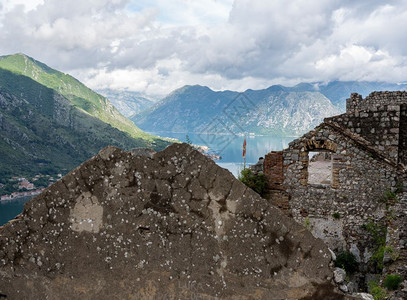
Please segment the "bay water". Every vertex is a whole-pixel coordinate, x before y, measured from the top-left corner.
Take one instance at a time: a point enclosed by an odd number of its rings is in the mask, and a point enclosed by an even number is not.
[[[209,147],[209,153],[214,153],[220,156],[220,159],[215,161],[218,165],[229,170],[236,178],[244,166],[243,157],[243,142],[246,137],[246,167],[257,162],[260,157],[264,157],[269,151],[278,151],[288,147],[288,143],[298,137],[259,136],[255,136],[249,135],[245,136],[235,135],[221,135],[209,134],[187,133],[174,133],[154,132],[154,134],[164,137],[175,138],[182,142],[190,142],[193,144],[205,146]]]
[[[10,220],[12,219],[22,212],[23,210],[24,203],[31,199],[33,197],[19,197],[21,198],[16,198],[11,200],[1,201],[0,202],[0,226],[6,223]]]

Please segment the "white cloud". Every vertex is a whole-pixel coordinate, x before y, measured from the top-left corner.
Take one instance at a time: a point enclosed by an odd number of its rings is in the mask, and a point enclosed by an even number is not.
[[[60,70],[72,73],[92,87],[107,87],[128,89],[157,94],[165,94],[185,84],[203,84],[215,89],[231,89],[238,90],[262,88],[275,83],[294,84],[301,81],[356,80],[366,80],[405,81],[407,45],[407,2],[402,0],[381,1],[377,0],[326,0],[257,1],[247,0],[204,0],[200,1],[184,0],[108,0],[72,1],[47,0],[17,1],[5,0],[0,7],[0,54],[23,52]]]
[[[19,6],[20,4],[23,8],[24,6],[24,12],[27,12],[34,9],[39,5],[44,3],[44,1],[42,0],[2,0],[2,3],[0,3],[0,9],[5,11],[9,11],[13,9],[15,6]]]
[[[187,71],[181,70],[180,65],[181,63],[179,59],[168,59],[160,62],[160,66],[149,69],[136,69],[132,68],[124,69],[119,69],[110,71],[106,69],[90,69],[74,71],[72,75],[76,77],[82,77],[90,87],[97,89],[112,88],[112,89],[137,91],[146,94],[159,97],[164,95],[184,85],[195,85],[197,84],[209,86],[216,90],[222,90],[229,89],[237,91],[243,91],[254,86],[262,88],[267,88],[271,82],[267,80],[247,77],[239,79],[227,80],[223,77],[217,74],[205,74],[191,73]],[[282,81],[277,81],[275,83],[279,83]]]
[[[131,1],[129,8],[137,10],[148,8],[158,8],[159,12],[157,20],[165,27],[188,26],[197,26],[204,24],[213,26],[221,23],[227,21],[231,7],[233,3],[233,0],[203,0],[199,1],[189,0],[139,0],[137,1]]]

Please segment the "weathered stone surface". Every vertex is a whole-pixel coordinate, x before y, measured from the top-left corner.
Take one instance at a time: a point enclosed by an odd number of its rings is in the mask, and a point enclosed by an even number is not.
[[[347,293],[349,292],[348,289],[347,285],[343,284],[339,286],[339,289],[344,292]]]
[[[152,158],[155,153],[155,151],[151,149],[147,148],[134,148],[136,149],[132,149],[131,152],[134,156],[145,156],[151,158]]]
[[[263,162],[264,166],[263,171],[268,173],[265,173],[266,177],[267,178],[269,187],[275,189],[281,189],[283,181],[284,181],[283,170],[283,156],[281,152],[271,152],[267,154],[266,154],[265,158]]]
[[[331,254],[323,242],[313,237],[309,231],[286,216],[209,159],[185,144],[175,144],[160,152],[149,155],[134,155],[113,147],[106,148],[25,205],[24,211],[19,217],[0,228],[0,293],[6,295],[8,299],[162,299],[216,299],[343,299],[331,283],[332,271],[329,267]]]
[[[374,300],[374,298],[371,294],[365,293],[358,293],[355,295],[360,297],[364,300]]]
[[[351,244],[349,252],[353,254],[357,262],[359,263],[361,262],[360,253],[360,252],[356,244]]]
[[[332,261],[336,261],[336,255],[332,250],[328,248],[329,251],[331,255],[332,259]]]
[[[325,119],[323,123],[303,136],[289,143],[289,147],[279,152],[271,152],[264,157],[282,157],[283,167],[277,169],[271,164],[264,163],[264,173],[270,183],[269,186],[274,189],[274,181],[278,182],[278,191],[282,189],[288,194],[289,202],[286,206],[290,208],[291,215],[300,223],[307,224],[314,236],[320,238],[336,253],[349,250],[355,257],[359,265],[360,276],[355,276],[355,286],[343,285],[341,289],[350,293],[358,287],[364,288],[367,284],[363,283],[363,277],[368,277],[367,272],[378,272],[370,261],[377,248],[372,232],[368,230],[368,224],[387,229],[386,246],[393,251],[385,252],[383,273],[407,276],[407,247],[405,242],[407,233],[407,92],[374,92],[364,99],[359,94],[352,94],[347,103],[347,113]],[[312,152],[320,152],[318,158],[328,158],[324,163],[325,169],[312,168],[314,163],[310,157]],[[329,180],[318,180],[322,178],[327,179],[329,173]]]
[[[336,283],[343,283],[346,277],[346,273],[344,269],[340,268],[335,268],[334,273],[334,279]]]

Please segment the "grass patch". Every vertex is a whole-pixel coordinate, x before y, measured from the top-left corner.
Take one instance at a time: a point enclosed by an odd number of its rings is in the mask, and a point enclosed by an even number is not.
[[[387,298],[387,294],[385,290],[375,281],[371,281],[368,283],[369,291],[372,295],[374,299],[375,300],[383,300]]]
[[[387,275],[383,283],[384,287],[389,290],[396,290],[399,288],[400,284],[403,280],[403,277],[399,275],[395,275],[394,274],[390,275]]]
[[[373,242],[373,253],[370,259],[370,263],[377,273],[381,273],[383,269],[383,261],[384,253],[390,250],[385,246],[386,240],[387,227],[381,224],[373,222],[369,222],[361,227],[371,234]]]

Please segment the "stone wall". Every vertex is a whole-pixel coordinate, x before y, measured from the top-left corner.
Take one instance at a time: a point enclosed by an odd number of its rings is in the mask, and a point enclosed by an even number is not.
[[[362,96],[356,93],[352,93],[350,98],[346,100],[346,109],[347,113],[353,113],[359,111],[368,111],[375,107],[386,105],[396,105],[403,104],[407,103],[407,91],[396,91],[392,92],[387,91],[383,92],[373,92],[363,100]]]
[[[282,151],[284,182],[282,186],[290,196],[291,213],[298,222],[303,223],[307,220],[315,236],[322,238],[333,249],[349,249],[353,247],[361,260],[367,259],[369,254],[365,251],[370,242],[366,231],[361,226],[371,221],[384,223],[386,210],[382,201],[384,194],[387,190],[395,190],[400,180],[404,180],[403,176],[395,171],[394,165],[385,161],[373,151],[367,151],[366,146],[355,141],[352,136],[348,136],[328,124],[324,124],[289,144],[289,148]],[[332,153],[332,181],[330,185],[314,185],[308,183],[309,151],[327,151]],[[265,165],[265,173],[270,180],[278,175],[270,176]],[[273,158],[278,155],[276,153],[272,153]]]
[[[387,273],[400,274],[407,278],[407,224],[406,220],[407,210],[407,193],[403,193],[398,195],[398,200],[393,207],[393,214],[394,218],[392,218],[388,228],[387,235],[387,245],[393,249],[393,252],[385,253],[385,262],[388,265],[385,265]]]
[[[274,189],[281,190],[284,179],[283,170],[283,156],[281,151],[273,151],[267,154],[266,155],[264,161],[264,172],[267,178],[268,182],[269,188]]]
[[[282,181],[281,185],[281,171],[270,163],[264,165],[264,171],[272,187],[278,180],[278,186],[285,191],[289,200],[288,207],[294,219],[303,224],[317,237],[321,238],[333,250],[338,253],[342,250],[351,251],[361,265],[360,272],[373,271],[369,261],[374,251],[374,238],[365,225],[373,224],[387,228],[388,236],[386,245],[393,248],[398,257],[394,263],[391,258],[384,258],[384,273],[390,272],[405,275],[407,271],[405,264],[407,257],[407,246],[405,242],[406,228],[405,214],[406,210],[407,164],[407,92],[374,92],[364,99],[359,94],[352,94],[347,101],[347,113],[327,119],[318,127],[290,143],[288,148],[278,153],[272,152],[269,159],[283,156]],[[316,168],[310,168],[310,152],[319,152],[330,153],[330,163],[317,164]],[[396,190],[403,201],[398,202],[388,196]],[[354,282],[366,285],[360,279]],[[309,180],[309,178],[316,178],[328,180]],[[331,171],[330,176],[325,175]]]
[[[335,123],[341,127],[346,129],[362,137],[366,140],[382,154],[395,163],[398,162],[400,121],[400,105],[382,105],[382,106],[371,108],[371,111],[358,111],[353,114],[344,114],[330,118],[325,119],[325,122],[331,123]]]
[[[402,165],[407,166],[407,105],[403,104],[402,106],[401,104],[400,117],[400,123],[399,144],[399,151],[398,155],[399,159],[399,163],[404,164]]]

